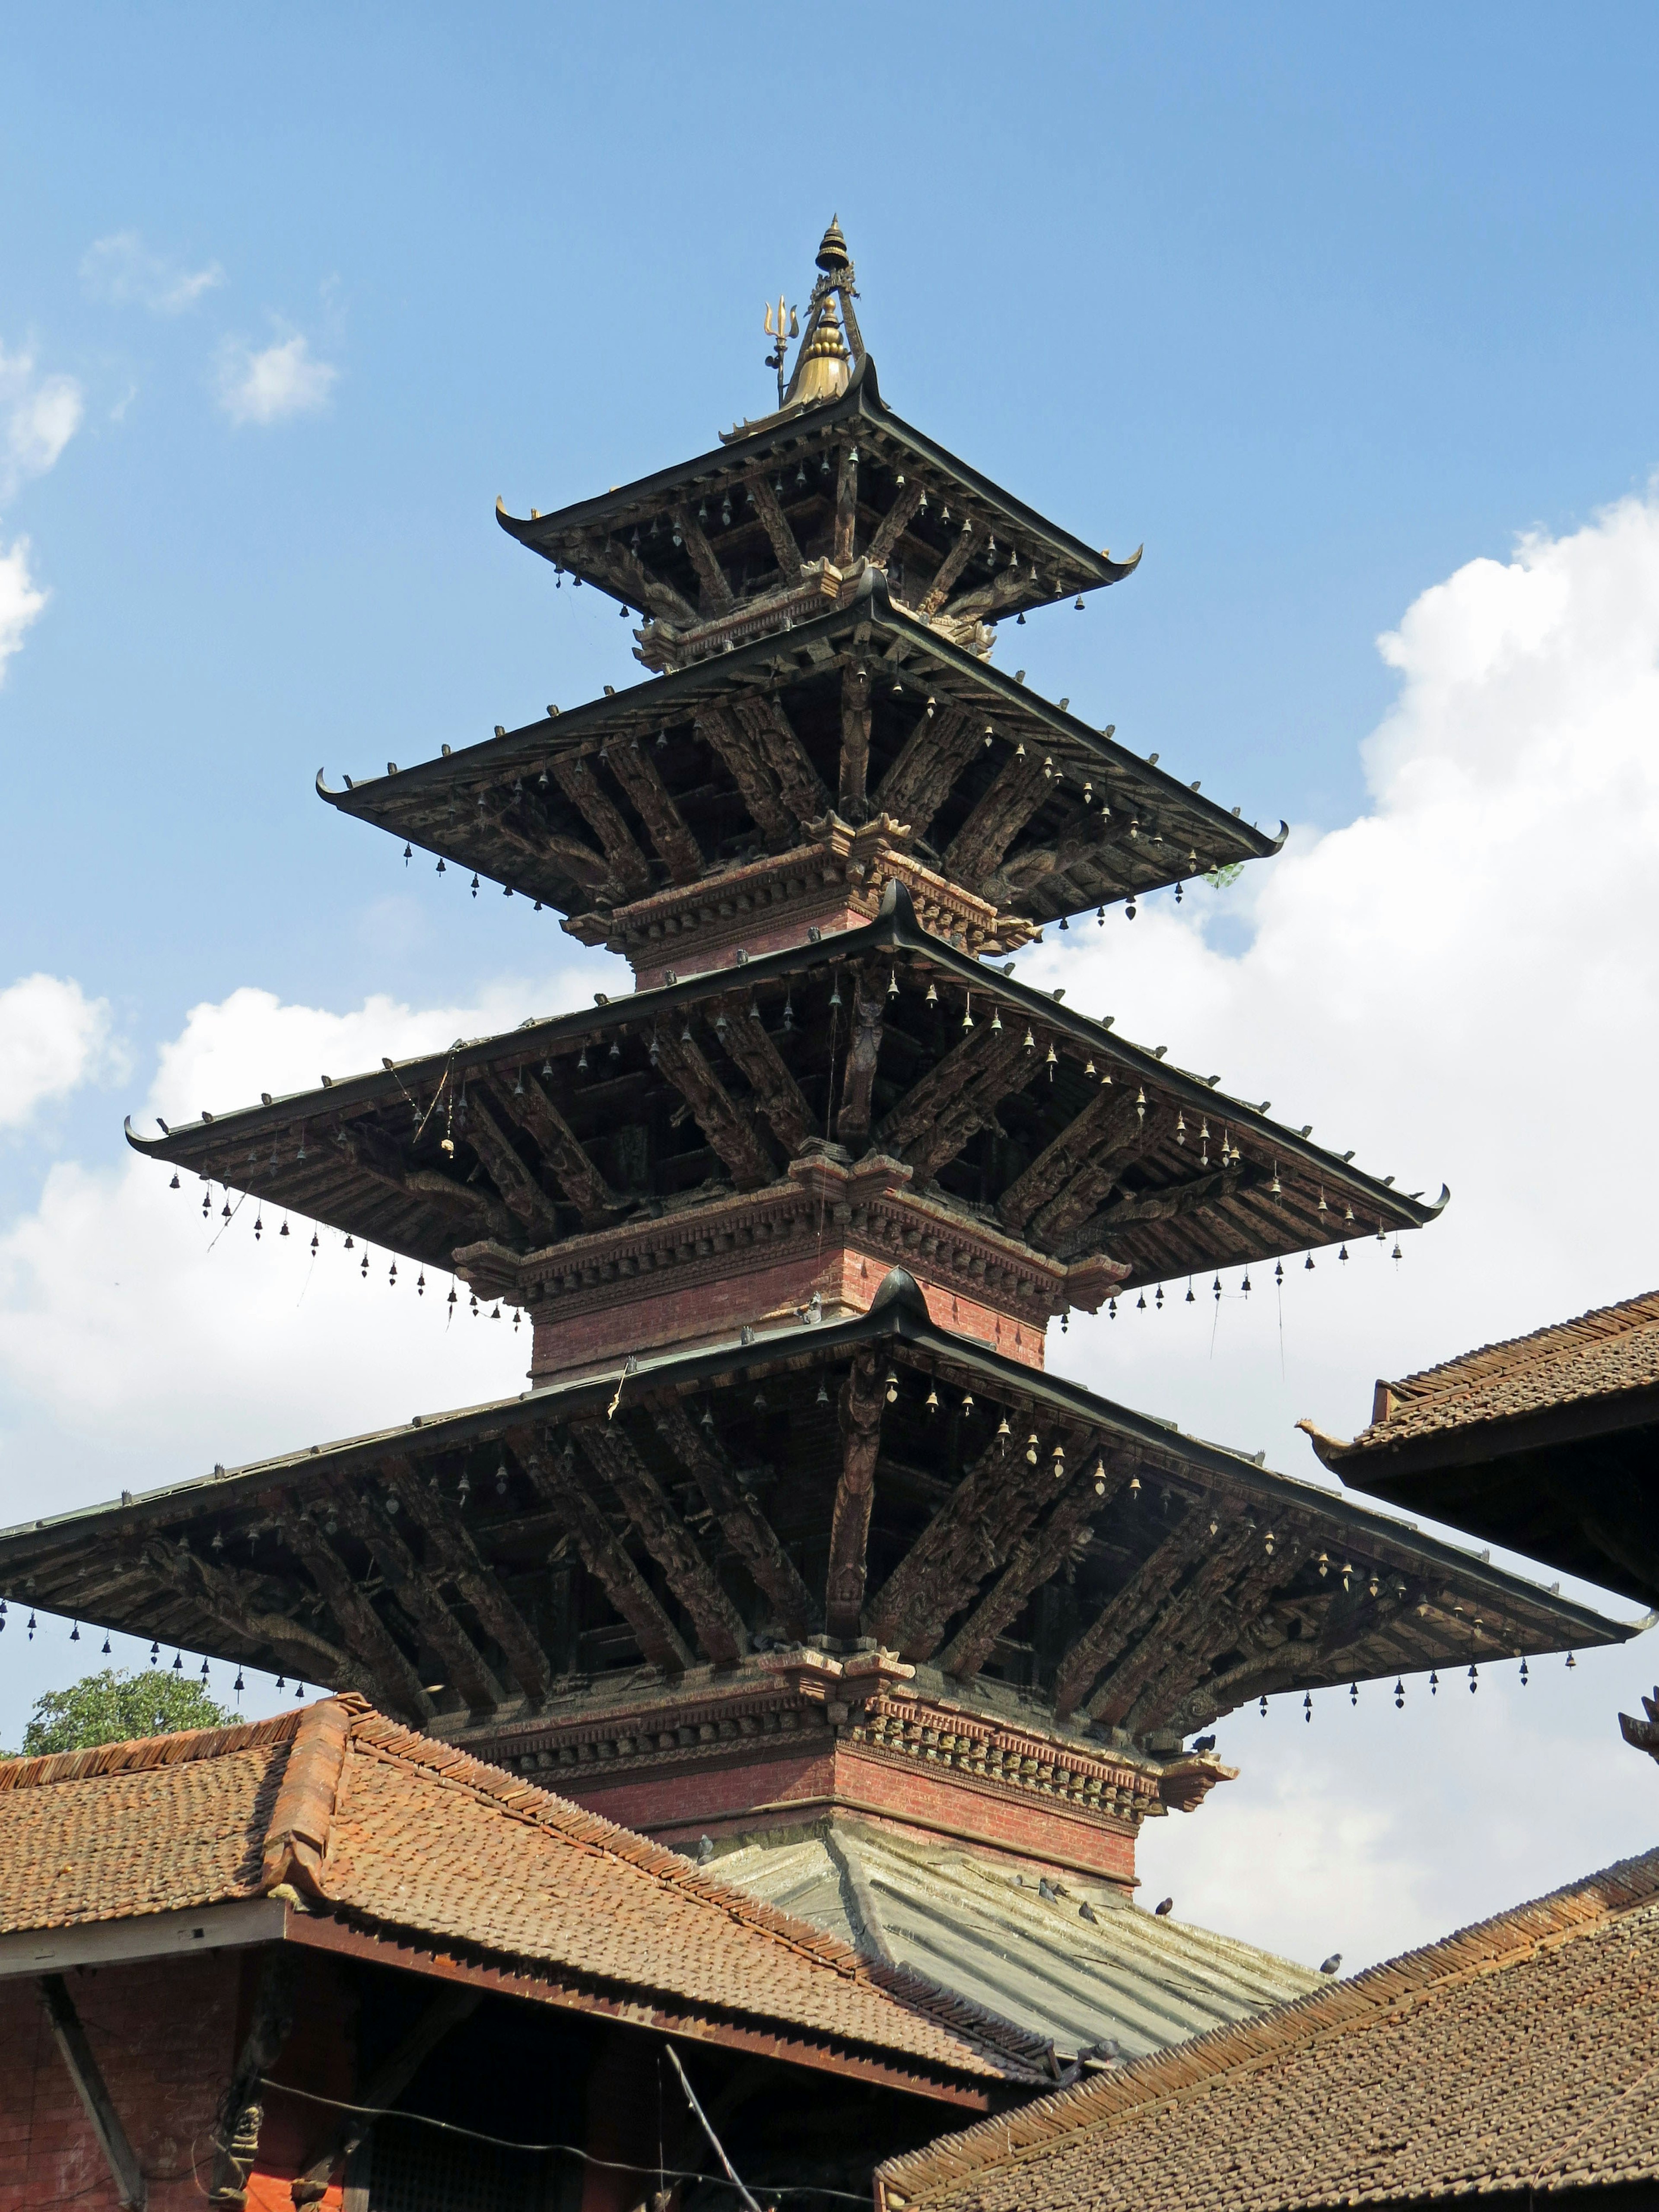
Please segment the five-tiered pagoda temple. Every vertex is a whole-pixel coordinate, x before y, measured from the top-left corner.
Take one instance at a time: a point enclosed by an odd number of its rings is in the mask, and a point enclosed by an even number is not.
[[[781,405],[696,458],[557,512],[499,521],[570,586],[605,594],[631,618],[642,681],[325,796],[331,805],[544,910],[632,963],[633,994],[131,1141],[161,1164],[326,1224],[522,1310],[534,1324],[529,1388],[511,1398],[39,1522],[0,1540],[0,1576],[14,1598],[343,1688],[683,1849],[818,1851],[773,1891],[1018,2013],[997,1976],[960,1957],[893,1869],[894,1855],[948,1851],[1008,1887],[1127,1898],[1142,1820],[1196,1804],[1232,1771],[1189,1736],[1247,1701],[1611,1639],[1616,1626],[1469,1553],[1047,1372],[1044,1337],[1054,1319],[1427,1224],[1436,1211],[1014,974],[1014,956],[1043,930],[1277,850],[1275,839],[993,665],[995,624],[1118,584],[1135,568],[1048,522],[889,410],[859,331],[852,261],[832,223]],[[1163,2000],[1122,2029],[1132,2048],[1208,2024],[1233,1962],[1165,1959]],[[1051,1969],[1098,1940],[1071,1917]]]

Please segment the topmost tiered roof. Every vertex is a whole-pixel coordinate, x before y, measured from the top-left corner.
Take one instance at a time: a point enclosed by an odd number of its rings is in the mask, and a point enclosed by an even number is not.
[[[836,222],[819,246],[819,270],[793,376],[777,411],[724,434],[720,447],[554,513],[518,520],[497,507],[502,528],[565,572],[646,616],[638,656],[653,669],[681,665],[825,610],[856,566],[884,568],[894,599],[951,641],[986,653],[994,622],[1120,580],[1137,564],[1092,549],[991,482],[887,409],[856,320],[853,267]]]

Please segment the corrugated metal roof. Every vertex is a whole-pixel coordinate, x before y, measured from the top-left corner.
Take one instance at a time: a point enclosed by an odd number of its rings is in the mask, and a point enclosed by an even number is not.
[[[1052,2040],[1063,2057],[1104,2041],[1136,2057],[1304,1995],[1322,1983],[1316,1972],[1224,1936],[1151,1913],[1111,1884],[1072,1875],[1047,1876],[1054,1896],[1042,1895],[1036,1875],[951,1845],[934,1844],[840,1817],[810,1829],[756,1835],[722,1852],[714,1863],[720,1877],[873,1954],[910,1966],[1006,2020]]]

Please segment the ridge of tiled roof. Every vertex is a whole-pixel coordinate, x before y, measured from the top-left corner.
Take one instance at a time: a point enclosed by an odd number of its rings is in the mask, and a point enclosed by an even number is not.
[[[1102,2206],[1114,2200],[1097,2173],[1082,2184],[1070,2172],[1051,2192],[1041,2185],[1042,2163],[1145,2121],[1168,2119],[1191,2100],[1279,2063],[1315,2044],[1325,2046],[1389,2024],[1420,2022],[1435,1996],[1530,1963],[1659,1905],[1658,1847],[1269,2011],[1121,2066],[884,2162],[876,2172],[879,2212],[935,2203],[984,2206],[1002,2201],[988,2185],[1000,2179],[1025,2212],[1075,2203],[1081,2192]],[[1433,2192],[1407,2180],[1323,2182],[1307,2173],[1305,2196],[1279,2185],[1276,2202],[1291,2204],[1353,2200],[1358,2195],[1417,2196]],[[1231,2186],[1204,2187],[1188,2173],[1183,2203],[1257,2203],[1235,2153]],[[1276,2101],[1272,2124],[1282,2137],[1296,2127],[1293,2100],[1285,2095]],[[1341,2069],[1328,2049],[1322,2095],[1334,2101],[1342,2094]],[[1433,2094],[1449,2101],[1454,2086],[1443,2069]],[[1479,2177],[1462,2175],[1459,2190],[1481,2188]],[[1655,2143],[1649,2167],[1659,2173],[1659,2142]],[[1387,2115],[1370,2114],[1375,2133]]]
[[[0,1758],[0,1792],[24,1790],[122,1772],[137,1772],[214,1759],[246,1748],[291,1742],[307,1713],[297,1711],[256,1722],[122,1741],[70,1752]]]
[[[1659,1290],[1597,1309],[1511,1339],[1487,1344],[1400,1379],[1377,1382],[1372,1422],[1348,1443],[1322,1437],[1315,1441],[1327,1463],[1435,1431],[1511,1418],[1574,1401],[1613,1396],[1659,1384]]]

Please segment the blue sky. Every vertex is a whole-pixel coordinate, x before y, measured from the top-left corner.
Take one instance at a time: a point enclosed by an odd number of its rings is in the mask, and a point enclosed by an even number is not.
[[[1508,1171],[1466,1134],[1516,1119],[1489,1080],[1538,1073],[1528,1012],[1575,1003],[1575,1049],[1638,1086],[1631,1010],[1655,1003],[1644,910],[1595,907],[1646,868],[1653,629],[1659,163],[1651,123],[1659,20],[1641,8],[1337,10],[913,8],[875,15],[612,7],[604,10],[14,10],[0,33],[0,406],[13,409],[13,463],[0,466],[0,580],[46,596],[1,661],[0,989],[38,974],[79,994],[46,1008],[62,1068],[0,1114],[0,1291],[29,1357],[0,1361],[0,1517],[210,1464],[360,1425],[420,1380],[434,1405],[517,1370],[471,1352],[446,1381],[382,1310],[365,1333],[264,1337],[252,1255],[223,1255],[209,1310],[123,1164],[121,1113],[228,1106],[351,1042],[360,1063],[452,1035],[452,1009],[508,1020],[615,982],[544,917],[402,866],[392,842],[321,807],[311,779],[416,760],[632,674],[623,624],[497,531],[492,501],[548,508],[698,449],[768,398],[762,299],[806,291],[818,231],[838,210],[860,266],[862,324],[890,404],[1082,536],[1146,557],[1123,586],[1006,634],[998,657],[1251,816],[1297,825],[1281,884],[1042,956],[1095,963],[1076,992],[1231,1071],[1413,1188],[1452,1175],[1458,1203],[1398,1287],[1328,1308],[1282,1372],[1265,1340],[1133,1356],[1081,1328],[1054,1356],[1093,1381],[1309,1468],[1288,1425],[1306,1411],[1346,1433],[1363,1419],[1371,1377],[1650,1284],[1645,1216],[1586,1236],[1554,1173],[1577,1139],[1534,1100]],[[1471,643],[1554,589],[1626,616],[1617,649],[1587,620],[1556,653],[1532,780],[1498,786],[1527,700]],[[118,1289],[167,1334],[191,1382],[137,1416],[75,1385],[75,1370],[173,1372],[100,1298]],[[1492,828],[1559,804],[1564,761],[1606,771],[1582,803],[1629,842],[1589,839],[1572,864]],[[1347,981],[1319,967],[1329,915],[1381,837],[1388,861],[1348,932]],[[1467,1054],[1432,1006],[1460,979],[1496,1024]],[[1600,995],[1583,981],[1610,941],[1638,947]],[[1636,1694],[1645,1655],[1607,1683],[1595,1725]],[[1462,811],[1422,810],[1424,779],[1476,793]],[[1334,1819],[1365,1814],[1363,1761]],[[1637,1774],[1601,1786],[1642,1817]],[[191,1364],[191,1329],[226,1330]]]

